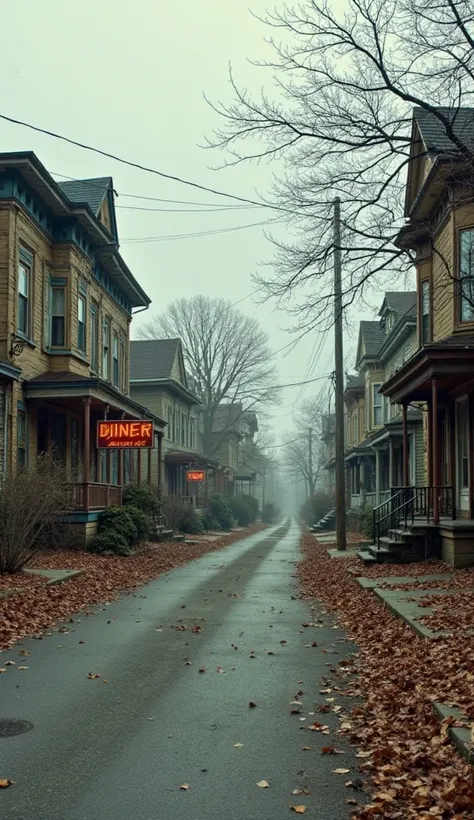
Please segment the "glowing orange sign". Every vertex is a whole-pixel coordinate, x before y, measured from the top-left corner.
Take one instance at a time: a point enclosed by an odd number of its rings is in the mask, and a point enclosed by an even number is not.
[[[188,470],[186,475],[187,479],[187,481],[195,481],[200,482],[205,480],[205,471],[203,470]]]
[[[121,420],[118,421],[109,420],[105,421],[98,421],[97,428],[97,449],[108,449],[123,448],[127,449],[144,448],[153,448],[154,438],[154,429],[153,422],[138,420],[125,421]]]

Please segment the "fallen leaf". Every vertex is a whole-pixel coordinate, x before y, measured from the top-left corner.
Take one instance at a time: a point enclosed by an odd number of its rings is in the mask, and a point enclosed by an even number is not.
[[[98,674],[92,673],[88,673],[88,679],[90,679],[91,680],[100,678],[100,675]]]
[[[256,785],[261,788],[269,788],[269,783],[265,780],[260,780]]]
[[[293,795],[298,795],[302,794],[302,790],[300,789],[294,789],[292,792]]]
[[[180,790],[188,790],[189,788],[189,784],[185,783],[180,786]]]
[[[20,666],[19,665],[18,670],[24,670],[28,669],[28,666]]]
[[[216,668],[216,672],[219,673],[223,673],[226,671],[220,666],[219,666]]]
[[[250,701],[248,705],[249,705],[249,708],[257,708],[257,704],[255,702],[251,701]]]
[[[206,668],[203,666],[201,666],[198,671],[200,672],[198,673],[204,673],[206,672]]]
[[[303,752],[304,751],[308,751],[312,749],[312,747],[310,746],[306,746],[302,747]]]
[[[244,744],[240,743],[236,743],[235,745],[234,743],[234,748],[239,748],[243,747]]]
[[[333,773],[340,774],[346,774],[350,772],[350,769],[346,768],[340,768],[333,770]]]
[[[12,785],[14,785],[14,781],[13,781],[10,779],[0,779],[0,788],[7,788]]]
[[[290,808],[293,812],[300,814],[304,814],[306,811],[306,806],[302,805],[291,805]]]

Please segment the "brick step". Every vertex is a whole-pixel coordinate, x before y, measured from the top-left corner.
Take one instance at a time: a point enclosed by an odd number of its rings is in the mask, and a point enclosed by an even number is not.
[[[377,559],[370,553],[366,550],[360,550],[357,552],[357,556],[362,560],[365,565],[371,565],[377,563]]]

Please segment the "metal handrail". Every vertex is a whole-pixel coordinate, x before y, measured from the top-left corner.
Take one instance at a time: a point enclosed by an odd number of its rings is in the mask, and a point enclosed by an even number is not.
[[[429,523],[432,517],[434,494],[438,493],[438,501],[441,509],[447,514],[450,509],[452,519],[455,519],[455,509],[451,485],[431,485],[425,486],[392,487],[394,494],[387,500],[373,509],[373,521],[374,539],[379,550],[381,535],[386,534],[389,530],[397,527],[404,518],[405,529],[410,518],[413,526],[415,513],[426,515],[426,522]],[[408,494],[406,500],[394,508],[395,504],[404,494]],[[383,508],[387,508],[385,514],[377,515]]]

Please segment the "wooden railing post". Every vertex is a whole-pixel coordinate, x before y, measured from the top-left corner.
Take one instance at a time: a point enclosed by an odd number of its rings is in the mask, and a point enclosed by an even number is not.
[[[158,434],[158,470],[157,483],[159,496],[161,497],[162,493],[162,463],[163,443],[163,439],[164,435],[161,431]]]
[[[434,378],[432,381],[432,461],[433,487],[433,523],[439,524],[439,497],[438,490],[440,482],[439,477],[438,439],[438,401],[437,382]]]
[[[408,439],[407,416],[407,407],[406,403],[403,403],[402,408],[402,424],[403,446],[403,485],[407,488],[409,485],[409,462]]]
[[[89,397],[83,399],[84,405],[84,448],[83,457],[84,461],[83,468],[84,481],[83,488],[83,506],[85,511],[89,511],[89,495],[90,473],[90,415],[91,399]]]

